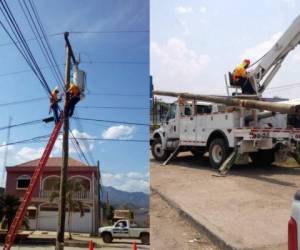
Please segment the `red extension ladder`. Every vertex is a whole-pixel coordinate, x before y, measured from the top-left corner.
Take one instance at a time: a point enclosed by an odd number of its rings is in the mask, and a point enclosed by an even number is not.
[[[4,250],[10,250],[11,247],[15,239],[17,231],[21,225],[25,215],[27,208],[32,197],[33,192],[37,184],[45,166],[48,160],[50,154],[53,148],[55,142],[58,136],[63,123],[63,117],[62,115],[60,121],[56,124],[53,130],[47,145],[40,160],[38,165],[35,170],[30,183],[26,191],[22,201],[19,207],[15,217],[10,227],[5,239],[5,243],[3,249]]]

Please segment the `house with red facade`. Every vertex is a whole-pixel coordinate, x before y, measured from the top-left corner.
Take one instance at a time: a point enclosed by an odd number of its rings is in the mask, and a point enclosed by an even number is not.
[[[96,234],[99,226],[100,226],[100,173],[99,166],[89,166],[75,159],[69,158],[68,178],[68,182],[79,182],[82,188],[80,192],[75,192],[73,198],[81,201],[84,206],[84,216],[81,217],[79,211],[75,211],[72,215],[71,232],[78,232]],[[35,230],[39,230],[56,231],[58,222],[58,200],[50,201],[50,197],[53,192],[58,192],[60,177],[60,171],[62,163],[62,158],[56,157],[50,157],[40,178],[39,183],[34,192],[30,205],[28,206],[27,213],[29,220],[30,229]],[[5,192],[22,198],[29,184],[34,171],[38,164],[39,159],[12,166],[6,167],[7,175]],[[66,230],[68,230],[68,224],[66,218]]]

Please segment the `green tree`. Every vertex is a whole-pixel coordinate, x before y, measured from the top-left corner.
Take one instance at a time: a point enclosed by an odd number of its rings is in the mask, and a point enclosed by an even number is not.
[[[0,213],[1,229],[9,229],[17,212],[20,202],[19,198],[13,195],[7,194],[1,194],[0,197]],[[27,230],[29,227],[28,218],[25,216],[23,220],[23,224],[22,224]]]
[[[72,215],[74,212],[79,211],[80,213],[80,217],[84,217],[84,206],[83,202],[77,199],[76,198],[76,194],[79,192],[83,192],[87,190],[84,187],[80,182],[76,181],[69,181],[66,185],[66,205],[68,209],[68,225],[69,239],[72,239],[71,229]],[[59,197],[59,191],[53,191],[50,195],[49,199],[51,203],[58,199]]]

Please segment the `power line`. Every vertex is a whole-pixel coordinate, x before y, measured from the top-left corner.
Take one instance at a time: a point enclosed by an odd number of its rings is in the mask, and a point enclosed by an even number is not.
[[[29,4],[28,6],[25,0],[22,1],[20,0],[19,4],[33,33],[37,41],[42,53],[44,56],[52,73],[58,84],[60,84],[61,88],[64,89],[63,83],[64,81],[63,77],[59,69],[59,67],[54,56],[54,54],[46,36],[44,28],[42,24],[36,8],[32,0],[28,0]]]
[[[45,140],[45,139],[50,137],[50,134],[46,135],[44,135],[31,138],[22,140],[16,141],[9,143],[0,145],[0,149],[2,147],[10,146],[18,144],[29,143],[40,143],[49,140]],[[95,141],[104,141],[123,142],[144,142],[149,142],[149,140],[135,139],[117,139],[99,138],[87,138],[73,137],[78,140]],[[60,138],[56,139],[59,140],[63,140]]]
[[[126,94],[120,93],[112,93],[106,92],[98,93],[100,92],[96,93],[98,92],[94,93],[88,93],[88,95],[93,96],[91,95],[98,96],[104,96],[102,95],[111,96],[117,96],[132,97],[148,97],[148,95],[144,94],[130,94],[124,93]]]
[[[0,145],[0,147],[4,147],[18,144],[29,143],[37,143],[42,142],[42,139],[49,138],[50,136],[50,134],[46,135],[44,135],[35,137],[28,139],[27,139],[16,141],[13,142]]]
[[[126,107],[120,106],[79,106],[76,108],[89,109],[111,109],[128,110],[147,110],[150,108],[144,107],[128,107],[124,106]]]
[[[47,99],[44,97],[39,97],[37,98],[25,99],[25,100],[10,102],[4,103],[0,103],[0,107],[10,106],[15,105],[34,102],[38,101],[45,100]]]
[[[36,124],[44,122],[41,120],[32,120],[34,121],[30,121],[14,124],[9,125],[11,126],[6,126],[0,127],[0,130],[4,130],[6,129],[18,127],[22,126],[26,126]]]
[[[94,141],[112,141],[127,142],[149,142],[149,140],[133,139],[116,139],[100,138],[80,138],[76,137],[77,140],[81,140]]]
[[[16,71],[5,73],[0,74],[0,77],[4,77],[12,75],[22,74],[23,73],[27,73],[33,71],[30,69],[28,70],[22,70]],[[52,68],[49,66],[43,66],[45,67],[40,67],[41,70],[48,69]],[[60,64],[60,66],[64,66],[64,64]]]
[[[145,62],[134,62],[128,61],[124,62],[116,61],[83,61],[80,63],[93,64],[148,64]],[[31,72],[33,70],[29,69],[27,70],[22,70],[10,72],[5,73],[1,73],[0,76],[0,77],[4,77],[12,75],[14,75]],[[64,64],[58,64],[58,66],[46,66],[40,67],[41,70],[54,68],[55,67],[61,67],[66,65]]]
[[[149,33],[149,30],[127,30],[111,31],[108,30],[104,31],[72,31],[68,33],[73,34],[102,34],[127,33]],[[45,35],[49,38],[50,37],[52,37],[59,36],[64,34],[64,32],[59,32],[57,33],[53,33]],[[9,46],[13,45],[15,43],[9,42],[5,43],[0,44],[0,47]],[[30,37],[32,38],[28,38],[24,41],[31,42],[29,41],[34,41],[37,39],[34,37]],[[20,43],[19,39],[18,41],[17,39],[16,43]]]
[[[14,43],[12,42],[6,42],[8,43],[4,43],[0,44],[0,47],[9,46],[14,45]],[[63,34],[63,32],[59,32],[61,33],[56,33],[48,34],[47,37],[51,37],[58,36]],[[31,41],[35,41],[37,39],[35,38],[30,38],[26,39],[27,42]],[[20,41],[16,41],[17,44],[21,42]]]
[[[84,130],[80,121],[81,120],[75,120],[77,127],[79,131],[84,131]],[[94,164],[97,162],[94,160],[93,154],[92,156],[91,150],[90,152],[88,149],[87,154],[89,157],[93,165]],[[84,140],[83,144],[84,143],[85,148],[89,148],[89,146]],[[75,111],[75,115],[77,115],[76,109]]]
[[[0,2],[2,6],[1,11],[5,17],[6,21],[10,28],[12,33],[11,34],[2,22],[0,22],[0,23],[2,27],[7,34],[30,67],[31,68],[33,72],[39,80],[44,89],[46,90],[47,94],[50,94],[51,92],[50,88],[46,80],[39,67],[37,62],[34,57],[24,37],[21,30],[8,5],[5,0],[1,0]],[[16,42],[16,40],[21,42],[18,45]],[[13,34],[14,36],[16,38],[13,38]]]
[[[150,62],[140,61],[126,61],[110,60],[94,60],[90,61],[81,61],[81,63],[94,64],[127,64],[144,65],[148,65],[149,63]]]
[[[102,122],[110,123],[125,124],[131,125],[144,126],[149,126],[149,124],[141,123],[130,122],[122,121],[105,120],[99,119],[88,118],[78,117],[71,117],[74,119],[89,121],[93,121]]]
[[[98,31],[72,31],[68,32],[71,34],[106,34],[123,33],[149,33],[149,30],[102,30]]]

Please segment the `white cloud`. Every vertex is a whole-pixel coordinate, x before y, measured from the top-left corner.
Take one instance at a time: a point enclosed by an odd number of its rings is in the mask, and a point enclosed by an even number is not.
[[[206,13],[207,12],[207,8],[205,6],[201,6],[199,10],[201,14],[202,13]]]
[[[246,58],[250,58],[253,62],[257,60],[265,54],[278,40],[282,34],[282,32],[277,32],[269,39],[258,44],[250,48],[245,49],[245,50],[240,57],[242,59]]]
[[[174,91],[194,91],[199,90],[199,82],[201,78],[201,75],[208,65],[210,61],[210,57],[205,54],[200,54],[193,50],[187,47],[185,41],[181,39],[172,37],[166,43],[161,45],[156,42],[151,42],[151,72],[154,77],[155,81],[155,88],[164,89],[166,90],[170,89]]]
[[[149,174],[147,173],[130,172],[126,173],[120,173],[116,174],[110,173],[102,173],[102,179],[103,185],[107,186],[111,186],[115,188],[123,191],[132,192],[140,192],[149,193]]]
[[[44,150],[45,149],[41,147],[39,148],[35,148],[24,146],[26,147],[22,147],[19,151],[16,152],[15,157],[16,161],[19,162],[26,162],[32,160],[37,159],[41,157]]]
[[[178,14],[182,14],[180,15],[185,14],[191,13],[193,12],[193,8],[189,6],[178,6],[175,8],[175,12]]]
[[[94,146],[94,141],[92,140],[77,140],[83,152],[87,152],[93,150]],[[93,139],[94,137],[84,132],[79,132],[78,130],[74,129],[71,131],[75,138],[82,138],[89,139]],[[54,154],[60,153],[62,149],[62,135],[59,135],[57,141],[55,142],[54,149]],[[69,152],[72,154],[76,153],[77,151],[74,145],[75,144],[76,144],[72,138],[72,136],[70,132],[69,135]]]
[[[116,125],[118,126],[114,126],[110,127],[107,129],[102,133],[102,137],[105,139],[127,139],[131,138],[134,131],[134,127],[132,126],[120,125]]]
[[[25,146],[18,149],[13,145],[9,145],[7,149],[7,165],[10,166],[19,164],[40,158],[44,150],[44,147],[41,147],[37,148]],[[5,147],[0,147],[0,158],[4,159],[3,158],[5,151]],[[2,144],[5,145],[5,143]]]

